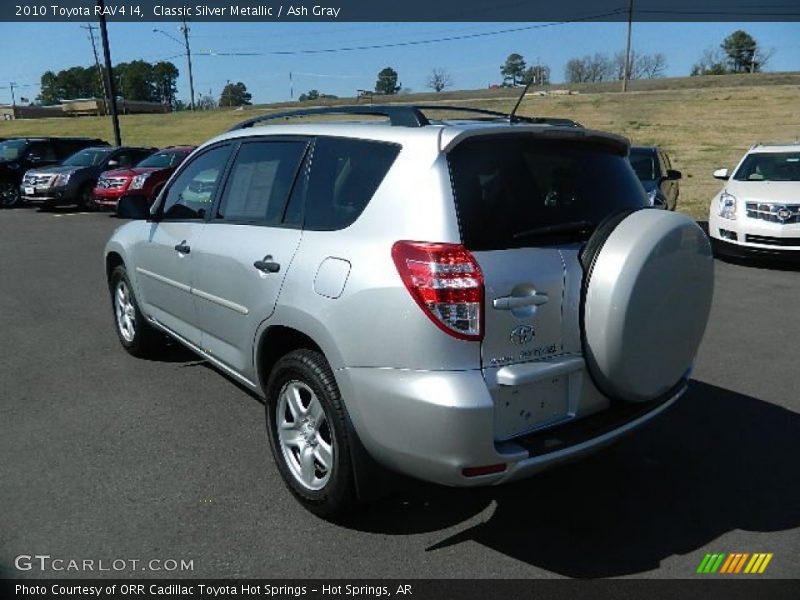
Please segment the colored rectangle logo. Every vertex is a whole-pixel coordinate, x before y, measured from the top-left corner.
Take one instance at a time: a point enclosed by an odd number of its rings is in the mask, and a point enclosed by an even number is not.
[[[773,553],[751,553],[735,552],[733,553],[710,553],[705,555],[697,568],[696,573],[701,574],[763,574],[773,557]]]

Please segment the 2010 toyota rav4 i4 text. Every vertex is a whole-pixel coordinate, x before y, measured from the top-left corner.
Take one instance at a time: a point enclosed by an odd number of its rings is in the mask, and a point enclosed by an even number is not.
[[[136,219],[115,231],[105,250],[105,260],[118,337],[130,354],[144,357],[166,333],[265,398],[269,442],[279,470],[290,490],[308,509],[330,518],[342,514],[359,496],[375,467],[451,486],[493,485],[510,481],[594,451],[661,413],[683,393],[709,316],[713,285],[713,261],[707,237],[691,219],[676,213],[646,209],[646,196],[627,160],[628,140],[562,119],[534,119],[477,111],[477,119],[432,120],[430,107],[359,107],[298,111],[280,118],[326,112],[383,115],[388,122],[305,122],[258,126],[270,116],[251,120],[197,149],[171,178],[150,211],[145,197],[122,197],[117,212]]]

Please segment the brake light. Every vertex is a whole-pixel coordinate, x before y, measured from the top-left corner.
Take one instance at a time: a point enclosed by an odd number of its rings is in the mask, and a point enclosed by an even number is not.
[[[470,252],[458,244],[399,241],[392,246],[392,257],[402,280],[414,299],[432,321],[442,330],[459,339],[474,341],[482,340],[483,326],[484,281],[479,266]]]

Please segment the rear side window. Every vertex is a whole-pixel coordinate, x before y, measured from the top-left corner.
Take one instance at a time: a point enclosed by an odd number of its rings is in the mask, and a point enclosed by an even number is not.
[[[231,170],[216,218],[230,221],[275,224],[280,223],[288,196],[307,146],[307,142],[266,142],[244,143],[237,155]]]
[[[304,227],[311,230],[338,230],[351,225],[361,214],[369,202],[399,153],[400,147],[393,144],[378,142],[337,138],[319,138],[315,145],[306,195]]]
[[[643,190],[626,158],[605,145],[578,141],[544,140],[528,137],[494,138],[468,140],[456,147],[448,156],[463,244],[470,250],[495,250],[585,240],[589,230],[611,215],[621,210],[647,206]]]

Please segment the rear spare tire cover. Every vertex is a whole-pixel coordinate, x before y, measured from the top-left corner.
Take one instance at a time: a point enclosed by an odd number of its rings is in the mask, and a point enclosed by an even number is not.
[[[590,240],[586,247],[601,247],[587,267],[582,312],[584,354],[592,379],[601,391],[610,397],[632,402],[644,402],[658,398],[671,390],[685,377],[692,366],[708,320],[713,292],[713,258],[708,238],[695,222],[682,214],[645,208],[629,214],[612,229],[599,227],[595,235],[605,236],[606,240]]]

